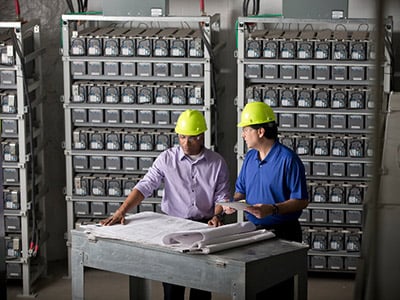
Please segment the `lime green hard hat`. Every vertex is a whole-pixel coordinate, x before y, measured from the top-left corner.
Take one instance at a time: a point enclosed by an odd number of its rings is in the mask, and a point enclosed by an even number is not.
[[[175,131],[177,133],[183,135],[191,136],[195,136],[205,132],[207,130],[207,126],[203,115],[200,111],[188,109],[181,114],[178,119],[176,124]]]
[[[271,107],[263,102],[251,102],[246,104],[241,114],[241,121],[236,125],[239,127],[244,127],[259,124],[267,123],[271,122],[276,121],[275,115]]]

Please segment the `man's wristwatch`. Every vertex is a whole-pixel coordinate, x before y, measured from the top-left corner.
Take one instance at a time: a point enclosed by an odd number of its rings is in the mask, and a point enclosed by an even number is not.
[[[218,220],[221,220],[223,218],[224,212],[222,212],[213,216],[216,217],[217,217]]]
[[[278,215],[279,213],[279,207],[277,205],[273,204],[272,207],[272,215]]]

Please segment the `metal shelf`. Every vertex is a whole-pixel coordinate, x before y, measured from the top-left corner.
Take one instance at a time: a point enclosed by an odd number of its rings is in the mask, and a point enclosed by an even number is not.
[[[335,38],[335,31],[339,23],[349,32],[357,32],[361,23],[376,26],[374,19],[316,20],[251,17],[239,17],[238,22],[238,31],[237,35],[238,45],[237,55],[238,77],[237,113],[238,119],[246,103],[252,101],[270,101],[279,105],[272,108],[279,117],[279,137],[288,137],[287,144],[295,149],[300,137],[335,139],[345,138],[349,139],[358,138],[368,141],[374,126],[371,122],[373,114],[371,106],[373,99],[368,99],[370,91],[376,83],[367,71],[377,67],[373,56],[368,56],[374,43],[372,31],[366,32],[365,39],[355,40],[350,33],[343,39]],[[363,185],[361,197],[365,199],[366,188],[370,179],[366,165],[372,164],[372,157],[364,155],[360,157],[349,157],[346,142],[345,157],[313,155],[313,140],[309,143],[310,149],[309,155],[298,155],[304,163],[329,163],[327,167],[318,172],[327,172],[325,176],[307,175],[307,181],[317,186],[323,186],[327,192],[331,186],[340,187],[346,189],[350,186]],[[330,221],[328,215],[331,210],[341,210],[343,215],[349,211],[363,212],[362,204],[310,202],[308,208],[311,212],[304,215],[304,220],[313,220],[311,211],[317,208],[326,212],[325,222],[301,222],[302,226],[317,228],[339,229],[343,227],[356,230],[362,228],[362,223],[352,224],[358,220],[351,218],[349,224],[342,215],[342,221],[334,216]],[[362,109],[348,108],[351,103],[347,103],[340,109],[328,107],[324,108],[314,107],[314,100],[322,101],[313,94],[320,89],[326,92],[326,103],[330,106],[331,92],[340,91],[347,95],[351,90],[367,92],[363,94]],[[343,251],[328,251],[320,252],[309,249],[309,256],[342,257],[358,257],[359,253]],[[236,149],[238,160],[238,171],[241,167],[246,153],[246,146],[238,128]],[[356,41],[363,41],[365,53],[363,60],[350,55],[350,44]],[[310,262],[310,271],[337,272],[354,272],[352,265],[349,270],[344,270],[345,266],[334,266],[332,270],[325,261],[320,270],[313,269]],[[345,60],[334,59],[334,45],[338,42],[347,45]],[[357,174],[361,176],[329,176],[330,163],[342,163],[346,166],[336,172],[346,175]],[[298,92],[308,90],[306,105],[311,103],[312,107],[296,107]],[[317,59],[316,48],[317,42],[323,42],[328,48],[325,59]],[[309,43],[308,59],[304,59],[297,55],[298,43]],[[288,89],[292,94],[289,98],[296,106],[281,106],[281,93]],[[391,36],[392,21],[389,17],[383,25],[387,34]],[[319,39],[316,33],[325,30],[329,31],[330,37]],[[360,168],[350,171],[346,168],[350,163],[361,164]],[[322,74],[315,77],[315,67],[327,67]],[[315,125],[314,115],[325,115],[324,119]],[[381,67],[387,70],[391,67],[389,57]],[[307,72],[298,74],[299,66],[308,66]],[[361,74],[348,72],[361,67]],[[384,77],[383,85],[387,88],[388,77]],[[332,73],[345,68],[344,74]],[[332,115],[340,116],[332,123]],[[298,119],[298,114],[307,115],[302,119]],[[363,150],[365,155],[367,144],[363,143]],[[310,185],[310,193],[314,193],[314,188]],[[276,93],[265,94],[271,90]],[[287,66],[293,66],[288,72]],[[263,65],[269,67],[264,70]],[[344,200],[348,196],[344,193]],[[281,114],[287,114],[281,118]],[[334,270],[337,267],[341,270]]]
[[[38,19],[27,22],[0,22],[0,31],[5,30],[14,33],[24,57],[19,57],[14,46],[12,55],[13,65],[9,66],[1,65],[0,70],[11,70],[15,72],[15,84],[0,84],[0,90],[15,95],[14,104],[15,113],[0,113],[0,120],[16,120],[16,133],[2,133],[0,140],[12,139],[18,146],[17,154],[19,162],[2,162],[2,168],[16,169],[19,179],[15,182],[8,181],[3,176],[2,186],[8,189],[10,188],[18,192],[18,209],[4,209],[5,218],[12,218],[13,222],[18,222],[18,230],[5,232],[11,236],[16,237],[21,241],[18,247],[18,256],[13,259],[5,259],[8,267],[16,267],[16,277],[8,273],[8,278],[21,280],[22,289],[20,297],[31,297],[36,295],[32,292],[32,286],[38,277],[44,274],[47,270],[46,233],[45,211],[46,191],[42,181],[42,174],[44,173],[43,132],[42,122],[38,122],[33,131],[33,136],[29,137],[28,122],[29,113],[35,114],[36,121],[43,119],[42,70],[41,71],[42,57],[45,52],[40,43],[40,23]],[[30,255],[29,247],[31,236],[34,209],[39,219],[36,219],[39,238],[39,250],[36,257]],[[23,64],[32,63],[33,67],[34,79],[23,73]],[[28,93],[30,94],[32,111],[30,113],[25,96],[24,87],[26,80]],[[30,171],[30,162],[34,159],[36,163],[34,178]],[[35,204],[30,197],[33,181],[35,186]],[[30,137],[34,140],[34,153],[30,153]],[[2,92],[2,96],[7,94]]]
[[[105,110],[132,111],[139,112],[143,110],[148,110],[154,119],[156,111],[179,112],[189,109],[195,109],[201,111],[204,115],[209,129],[205,134],[205,146],[211,149],[217,141],[212,128],[216,119],[214,101],[212,97],[212,68],[211,59],[212,55],[206,45],[202,45],[202,57],[192,57],[188,55],[184,57],[168,56],[164,57],[156,56],[140,56],[136,55],[127,57],[121,55],[113,56],[90,56],[86,51],[80,56],[70,50],[72,39],[78,37],[86,40],[87,36],[79,33],[88,28],[105,28],[105,27],[134,29],[139,28],[144,29],[142,24],[147,24],[146,30],[155,26],[159,29],[168,28],[192,29],[198,31],[201,24],[204,37],[212,46],[213,50],[218,46],[218,36],[220,15],[193,17],[138,17],[87,15],[62,15],[62,56],[64,71],[64,88],[65,140],[66,176],[67,228],[67,245],[70,246],[70,230],[75,228],[75,218],[104,218],[106,215],[75,215],[74,206],[75,202],[102,203],[119,203],[124,201],[125,197],[99,196],[80,196],[74,195],[74,179],[90,180],[85,175],[113,176],[130,174],[135,175],[144,175],[147,170],[136,170],[78,169],[74,167],[74,157],[78,155],[87,157],[96,156],[106,157],[155,158],[159,155],[161,151],[113,151],[107,150],[73,149],[73,133],[80,130],[121,130],[121,135],[135,129],[139,133],[153,133],[157,134],[162,130],[168,130],[173,133],[175,126],[171,117],[168,124],[157,124],[149,120],[148,124],[138,124],[138,118],[128,123],[121,123],[93,122],[93,118],[84,118],[85,112],[81,111],[83,116],[80,120],[85,122],[74,122],[73,113],[75,109],[87,110],[94,109]],[[72,87],[79,89],[88,89],[88,84],[98,83],[101,89],[107,83],[114,84],[119,87],[132,84],[135,89],[143,85],[147,88],[172,88],[174,84],[181,86],[185,85],[185,89],[200,87],[201,97],[201,104],[187,105],[172,104],[172,99],[169,94],[171,104],[141,103],[126,104],[121,102],[115,103],[104,103],[74,102]],[[132,71],[133,76],[122,76],[88,75],[93,73],[85,71],[75,73],[72,67],[81,62],[85,64],[89,62],[110,63],[117,64],[127,62],[137,64],[144,63],[153,65],[158,63],[195,65],[199,65],[202,69],[202,74],[181,72],[183,76],[140,76],[140,72]],[[160,198],[154,197],[143,200],[142,204],[161,204]],[[154,40],[154,36],[142,35],[141,39]],[[165,75],[170,75],[175,73],[165,72]],[[150,75],[158,74],[151,70]],[[108,38],[100,35],[99,39]],[[187,95],[186,103],[190,103]],[[99,118],[95,121],[107,120]],[[132,35],[133,40],[137,37]],[[82,91],[78,90],[79,96]]]

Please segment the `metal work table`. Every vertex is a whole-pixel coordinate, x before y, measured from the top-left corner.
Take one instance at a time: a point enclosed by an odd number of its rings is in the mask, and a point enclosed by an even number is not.
[[[84,268],[89,267],[129,275],[130,279],[130,299],[151,299],[150,291],[147,279],[171,283],[219,293],[231,294],[232,299],[249,300],[256,298],[256,293],[292,277],[295,277],[295,298],[302,300],[307,300],[307,251],[308,247],[301,244],[277,239],[268,240],[207,255],[180,253],[164,247],[109,239],[99,238],[93,241],[88,239],[86,234],[82,231],[72,230],[72,251],[71,255],[72,295],[74,300],[84,299]]]

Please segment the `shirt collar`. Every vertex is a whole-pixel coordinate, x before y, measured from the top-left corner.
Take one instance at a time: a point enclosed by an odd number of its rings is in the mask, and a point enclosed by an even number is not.
[[[202,160],[203,159],[207,159],[207,155],[208,153],[206,148],[204,146],[203,148],[202,153],[196,161]],[[179,145],[179,156],[178,156],[181,161],[186,158],[192,161],[190,158],[187,158],[181,147]],[[195,162],[194,160],[193,162]]]
[[[256,152],[256,156],[255,154],[254,159],[260,162],[260,163],[264,163],[268,162],[268,160],[272,158],[278,150],[278,146],[276,145],[280,142],[276,141],[275,141],[266,157],[261,161],[260,161],[258,153],[259,153],[257,149]]]

